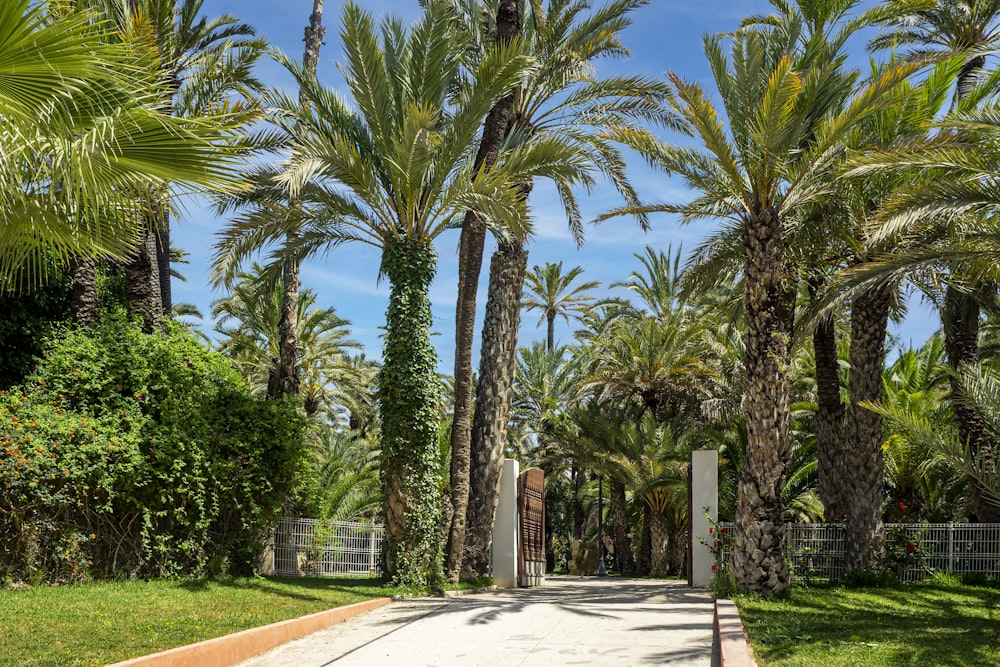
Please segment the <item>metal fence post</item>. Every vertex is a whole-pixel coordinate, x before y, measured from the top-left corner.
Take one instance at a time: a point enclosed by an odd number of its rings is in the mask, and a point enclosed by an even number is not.
[[[948,528],[948,574],[952,576],[954,568],[954,523],[949,521]]]
[[[369,570],[373,573],[376,569],[376,551],[375,547],[376,541],[376,533],[374,520],[369,522]]]

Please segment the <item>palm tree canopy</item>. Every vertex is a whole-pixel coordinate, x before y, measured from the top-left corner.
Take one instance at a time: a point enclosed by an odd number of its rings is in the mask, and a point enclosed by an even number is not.
[[[231,158],[223,145],[232,126],[213,117],[199,122],[170,117],[161,111],[165,82],[150,65],[155,54],[125,40],[87,12],[47,10],[23,0],[13,0],[0,6],[0,113],[7,121],[0,135],[0,280],[6,288],[26,288],[43,281],[53,262],[64,263],[73,255],[123,256],[131,249],[144,204],[133,195],[141,184],[165,185],[169,182],[218,188],[230,187]]]
[[[532,270],[526,277],[529,293],[522,304],[526,310],[541,310],[540,323],[548,318],[560,316],[568,323],[571,313],[586,313],[594,299],[588,292],[598,287],[600,283],[591,280],[574,286],[573,282],[583,273],[582,267],[574,267],[564,274],[562,270],[562,262],[554,263],[546,263],[544,267],[534,266]]]

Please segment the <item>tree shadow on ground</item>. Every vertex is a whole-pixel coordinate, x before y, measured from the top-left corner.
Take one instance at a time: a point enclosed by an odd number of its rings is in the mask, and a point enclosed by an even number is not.
[[[1000,664],[1000,621],[997,617],[1000,590],[941,584],[921,584],[892,588],[844,589],[835,588],[795,589],[784,599],[763,600],[746,597],[738,599],[741,615],[756,652],[770,665],[809,665],[830,662],[833,655],[843,656],[843,664],[900,666],[909,665],[952,667],[975,665]]]

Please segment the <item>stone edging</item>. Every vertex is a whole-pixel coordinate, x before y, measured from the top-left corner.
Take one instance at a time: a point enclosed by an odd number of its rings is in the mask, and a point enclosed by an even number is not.
[[[717,599],[715,606],[715,632],[718,640],[720,667],[756,667],[756,663],[742,624],[737,607],[731,600]]]
[[[168,650],[158,653],[116,663],[107,667],[189,667],[193,665],[200,667],[230,667],[271,649],[389,603],[392,598],[377,598],[251,629]]]

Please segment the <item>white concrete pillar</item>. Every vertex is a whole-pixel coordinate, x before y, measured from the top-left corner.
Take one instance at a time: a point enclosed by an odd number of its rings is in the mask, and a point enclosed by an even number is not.
[[[718,452],[714,450],[700,450],[692,452],[691,499],[691,520],[692,586],[697,587],[708,587],[713,573],[712,565],[716,562],[708,546],[700,541],[699,537],[710,541],[714,536],[709,534],[709,529],[712,525],[706,516],[706,512],[713,522],[718,519]]]
[[[518,548],[517,491],[517,480],[519,473],[519,462],[513,459],[505,459],[500,478],[498,493],[499,497],[493,531],[492,562],[493,581],[498,587],[509,588],[516,588],[518,584],[517,558]]]

